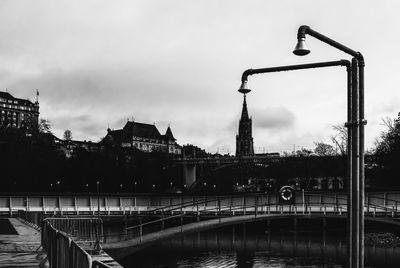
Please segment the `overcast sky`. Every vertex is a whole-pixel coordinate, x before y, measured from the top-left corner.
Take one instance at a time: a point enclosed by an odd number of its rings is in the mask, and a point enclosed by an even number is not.
[[[0,90],[8,89],[15,97],[35,99],[35,88],[40,92],[40,116],[51,121],[54,133],[60,137],[65,129],[71,129],[74,139],[98,141],[105,135],[108,125],[113,129],[122,128],[127,119],[156,125],[163,135],[169,123],[179,144],[195,144],[212,152],[235,153],[235,141],[243,98],[237,91],[242,73],[246,69],[351,58],[347,55],[311,37],[307,39],[311,54],[302,58],[292,54],[298,27],[304,24],[364,54],[366,60],[365,79],[365,103],[367,124],[366,133],[366,146],[371,149],[374,140],[384,128],[381,123],[384,117],[395,118],[400,110],[399,71],[400,17],[400,1],[350,1],[290,0],[268,1],[201,0],[135,1],[0,1]],[[333,134],[332,125],[343,124],[346,119],[346,72],[343,66],[323,69],[250,76],[248,85],[252,90],[247,99],[249,113],[253,119],[254,145],[256,152],[293,150],[293,146],[313,148],[313,141],[329,141]]]

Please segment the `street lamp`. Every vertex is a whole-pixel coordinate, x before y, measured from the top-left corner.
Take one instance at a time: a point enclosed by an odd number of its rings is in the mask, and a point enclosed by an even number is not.
[[[311,53],[305,42],[307,34],[352,56],[352,90],[348,92],[349,97],[348,106],[348,122],[345,124],[348,129],[348,170],[348,207],[347,211],[348,217],[348,240],[349,244],[348,251],[349,267],[355,268],[364,267],[364,188],[365,181],[364,158],[364,127],[366,124],[364,117],[364,69],[365,63],[363,55],[327,37],[312,29],[307,24],[299,27],[297,36],[298,42],[293,52],[296,55],[303,56]]]
[[[340,66],[345,66],[347,73],[347,84],[348,98],[351,99],[352,93],[354,91],[354,87],[352,87],[354,78],[352,75],[354,67],[354,64],[350,64],[349,60],[341,60],[337,61],[323,62],[307,64],[293,65],[274,67],[255,69],[249,69],[243,72],[241,80],[241,85],[238,91],[243,94],[247,94],[250,90],[247,86],[248,76],[255,74],[267,73],[276,72],[297,70],[306,69],[327,67]],[[353,267],[360,268],[357,266],[351,266]],[[304,45],[301,46],[304,48]],[[348,100],[348,102],[352,103]]]

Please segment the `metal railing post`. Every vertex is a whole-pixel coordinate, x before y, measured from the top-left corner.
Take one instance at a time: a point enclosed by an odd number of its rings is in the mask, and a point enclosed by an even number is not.
[[[143,218],[139,217],[139,230],[140,240],[140,244],[142,242],[143,230],[142,223],[142,219]]]
[[[219,223],[221,223],[221,208],[220,199],[218,199],[218,211]]]
[[[162,225],[161,230],[163,230],[165,226],[164,225],[164,209],[162,209],[162,213],[161,218],[162,216],[161,220],[162,219],[161,223]]]
[[[255,217],[257,217],[258,207],[258,195],[256,196],[255,205]]]
[[[180,214],[181,228],[181,234],[183,231],[183,215],[182,208],[183,210],[182,206],[182,204],[180,210]]]

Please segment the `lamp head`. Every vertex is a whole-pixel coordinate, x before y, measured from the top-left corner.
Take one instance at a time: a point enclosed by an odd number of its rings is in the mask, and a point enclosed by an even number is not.
[[[247,84],[248,83],[244,81],[244,83],[243,81],[238,91],[241,93],[245,94],[250,92],[252,90],[248,89]]]
[[[305,38],[303,37],[298,39],[298,42],[293,52],[295,55],[302,56],[306,55],[310,53],[310,50],[309,50],[305,41]]]

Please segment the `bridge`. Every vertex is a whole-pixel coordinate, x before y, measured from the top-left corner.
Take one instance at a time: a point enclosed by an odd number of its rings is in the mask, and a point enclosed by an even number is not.
[[[103,246],[117,259],[125,257],[144,247],[179,236],[221,227],[257,221],[266,221],[285,218],[304,219],[320,218],[324,220],[331,218],[347,219],[347,204],[346,199],[336,194],[323,194],[308,193],[300,195],[291,203],[286,203],[279,200],[277,196],[271,197],[256,195],[244,197],[245,201],[231,197],[217,197],[213,200],[198,200],[194,203],[188,202],[182,204],[157,208],[146,213],[147,216],[159,217],[156,219],[151,219],[145,222],[140,221],[137,225],[125,227],[122,231],[103,234]],[[369,198],[364,207],[365,221],[379,222],[394,225],[400,227],[399,216],[400,209],[397,200],[370,194]]]
[[[64,194],[51,193],[44,195],[39,195],[32,193],[24,193],[26,194],[5,195],[0,194],[0,215],[7,215],[11,216],[19,211],[30,212],[39,212],[48,215],[57,215],[61,216],[68,215],[97,215],[99,209],[101,215],[140,215],[153,210],[165,207],[182,207],[186,204],[202,204],[203,208],[214,208],[218,206],[218,199],[222,207],[226,207],[238,205],[248,206],[255,205],[256,201],[260,204],[268,204],[271,211],[280,206],[278,193],[260,194],[256,193],[252,194],[239,194],[219,196],[197,196],[179,195],[129,194],[110,194],[102,193],[98,196],[95,194],[74,194],[62,193]],[[303,192],[296,192],[294,204],[315,204],[314,210],[323,209],[325,203],[336,203],[342,207],[346,207],[347,201],[347,194],[343,192],[330,192],[306,191],[303,196]],[[366,203],[388,209],[397,209],[400,204],[400,192],[395,191],[391,192],[366,192],[365,197]],[[182,210],[188,212],[191,210],[197,211],[196,206],[186,206]]]
[[[102,216],[125,215],[132,215],[133,223],[129,224],[126,221],[124,226],[117,230],[108,229],[103,225],[101,236],[103,247],[117,259],[122,258],[146,246],[179,236],[196,232],[227,226],[257,221],[266,221],[285,218],[300,219],[320,219],[325,220],[331,218],[347,219],[347,201],[345,193],[297,192],[291,203],[283,201],[278,194],[254,194],[223,196],[150,196],[145,195],[135,196],[126,195],[122,196],[108,195],[98,196],[101,201],[100,212]],[[62,196],[17,196],[1,197],[0,207],[10,213],[17,211],[40,212],[45,217],[52,219],[53,224],[57,229],[80,239],[93,241],[96,229],[93,224],[98,208],[95,204],[96,196],[78,196],[64,195]],[[365,220],[400,226],[400,192],[376,192],[367,194],[366,201],[364,208]],[[77,228],[83,228],[89,230],[90,238],[85,232],[77,233]],[[93,215],[86,219],[82,219],[82,214]],[[9,204],[4,209],[4,200],[9,200]],[[70,225],[71,220],[79,224]]]
[[[266,166],[283,162],[304,162],[319,161],[333,163],[345,160],[345,156],[336,155],[334,156],[318,156],[314,155],[304,156],[299,155],[291,156],[281,156],[277,153],[271,153],[269,154],[257,154],[250,156],[229,156],[207,157],[184,157],[171,160],[174,164],[183,166],[183,177],[186,185],[189,186],[193,185],[196,181],[198,177],[199,167],[213,169],[230,166],[247,165],[251,164],[252,165]],[[365,162],[369,163],[373,161],[375,156],[371,155],[366,155]]]

